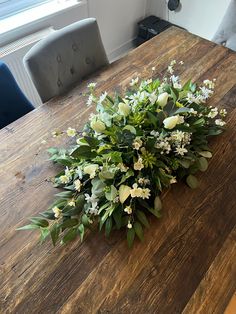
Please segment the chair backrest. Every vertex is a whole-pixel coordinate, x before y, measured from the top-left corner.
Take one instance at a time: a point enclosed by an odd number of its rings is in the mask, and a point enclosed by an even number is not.
[[[100,68],[108,64],[108,60],[104,49],[96,19],[94,18],[89,18],[75,23],[58,30],[51,34],[31,48],[24,58],[24,63],[32,79],[43,102],[47,101],[54,96],[59,95],[67,91],[69,87]]]
[[[6,126],[24,115],[34,109],[34,108],[22,92],[12,74],[6,64],[0,61],[0,129]]]
[[[217,43],[225,46],[235,51],[236,51],[236,0],[231,0],[231,1],[226,12],[220,25],[217,31],[212,40]]]

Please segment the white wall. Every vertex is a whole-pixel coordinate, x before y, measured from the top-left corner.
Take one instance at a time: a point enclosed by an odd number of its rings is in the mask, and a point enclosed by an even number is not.
[[[137,22],[141,20],[145,16],[146,12],[146,8],[147,0],[88,0],[88,12],[89,16],[97,18],[105,48],[110,59],[114,59],[123,53],[129,48],[130,48],[133,40],[137,35]]]
[[[179,12],[175,12],[167,10],[166,0],[148,0],[148,12],[168,20],[173,23],[181,26],[185,28],[189,31],[207,39],[211,39],[215,33],[223,17],[230,2],[230,0],[181,0],[181,8]]]

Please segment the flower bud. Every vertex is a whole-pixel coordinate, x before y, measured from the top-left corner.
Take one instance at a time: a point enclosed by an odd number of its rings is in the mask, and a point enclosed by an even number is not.
[[[159,106],[163,108],[165,105],[166,107],[167,101],[168,103],[169,94],[166,92],[163,93],[158,96],[158,97],[157,101]]]
[[[122,103],[122,102],[118,104],[119,111],[118,109],[119,114],[120,114],[126,117],[127,116],[128,116],[130,112],[130,108],[129,104],[125,103]]]
[[[104,123],[100,120],[93,120],[90,125],[93,130],[98,133],[103,133],[101,132],[105,131],[106,127]]]
[[[179,117],[177,116],[172,116],[167,118],[162,122],[164,123],[164,127],[167,129],[172,129],[177,125],[179,121]]]

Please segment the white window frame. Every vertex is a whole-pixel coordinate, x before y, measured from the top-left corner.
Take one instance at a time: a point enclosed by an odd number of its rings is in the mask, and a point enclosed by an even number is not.
[[[36,6],[38,6],[51,1],[52,0],[0,0],[0,20],[4,19],[11,16],[19,13],[23,11],[27,10]]]

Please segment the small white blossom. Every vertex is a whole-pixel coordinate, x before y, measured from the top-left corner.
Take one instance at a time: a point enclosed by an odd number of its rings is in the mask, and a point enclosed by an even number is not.
[[[134,85],[138,84],[139,80],[138,76],[137,78],[131,80],[130,85],[130,86],[134,86]]]
[[[143,143],[141,139],[137,137],[138,138],[135,138],[132,145],[135,150],[139,150],[142,146]]]
[[[120,163],[116,166],[120,169],[121,172],[127,172],[129,168],[129,167],[124,164],[124,163]]]
[[[74,181],[75,190],[78,192],[82,191],[81,190],[82,184],[80,180],[78,179]]]
[[[90,94],[86,103],[88,106],[91,106],[93,102],[97,101],[96,100],[96,97],[94,95]]]
[[[154,71],[156,70],[156,67],[152,67],[151,70]]]
[[[215,107],[216,108],[212,108],[207,116],[207,117],[211,118],[215,118],[218,114],[218,109]]]
[[[174,184],[177,183],[176,177],[172,177],[170,180],[170,184]]]
[[[69,183],[71,178],[65,175],[63,175],[59,177],[59,179],[62,184],[66,184]]]
[[[177,154],[182,156],[189,151],[185,148],[183,147],[177,147],[175,151]]]
[[[62,216],[62,210],[60,209],[56,206],[52,208],[53,214],[54,212],[54,217],[58,219],[59,218]]]
[[[220,111],[220,115],[223,117],[224,117],[228,114],[227,113],[226,109],[221,109]]]
[[[100,103],[98,104],[102,104],[102,102],[106,99],[107,95],[107,94],[106,90],[100,97],[98,102]]]
[[[138,170],[139,171],[143,169],[144,167],[142,160],[142,158],[140,157],[137,162],[134,163],[134,170]]]
[[[132,225],[130,221],[129,221],[127,225],[128,230],[129,229],[132,229],[133,226]]]
[[[156,102],[158,97],[155,92],[154,92],[150,94],[148,98],[149,98],[149,100],[152,105],[156,103],[154,102]]]
[[[225,122],[221,119],[216,119],[215,122],[216,125],[221,126],[223,126],[227,123]]]
[[[93,82],[90,83],[86,86],[91,89],[94,89],[96,87],[97,83]]]
[[[208,79],[206,80],[204,80],[203,83],[211,89],[214,89],[215,87],[215,83],[212,81]]]
[[[124,208],[124,212],[128,213],[129,215],[132,214],[132,207],[130,206],[128,206]]]
[[[67,206],[75,207],[75,201],[76,200],[72,199],[67,203],[69,205]]]
[[[76,131],[74,128],[69,127],[66,132],[67,134],[67,136],[71,137],[75,137],[77,132]]]

